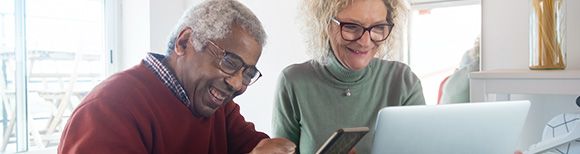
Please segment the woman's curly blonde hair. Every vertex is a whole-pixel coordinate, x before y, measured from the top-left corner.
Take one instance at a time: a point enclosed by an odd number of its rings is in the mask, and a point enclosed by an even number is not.
[[[355,0],[303,0],[300,6],[301,12],[298,17],[299,21],[303,26],[303,31],[307,39],[306,42],[309,48],[307,52],[312,58],[319,59],[327,55],[330,47],[329,32],[331,19]],[[375,56],[379,58],[392,58],[392,55],[396,55],[396,52],[401,52],[403,48],[404,42],[403,38],[404,34],[403,30],[406,26],[408,13],[408,4],[403,0],[383,0],[384,3],[387,9],[387,22],[394,23],[395,25],[390,35],[385,42],[380,43],[377,54]]]

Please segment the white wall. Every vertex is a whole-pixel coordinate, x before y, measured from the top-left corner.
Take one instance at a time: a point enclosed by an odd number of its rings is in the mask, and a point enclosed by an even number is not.
[[[528,52],[529,27],[528,23],[530,14],[529,7],[529,0],[482,0],[482,50],[481,54],[482,62],[482,70],[492,70],[511,69],[528,70]],[[527,150],[530,145],[541,141],[541,137],[544,126],[551,118],[560,113],[571,112],[580,113],[580,109],[575,105],[574,101],[578,95],[515,95],[510,98],[519,100],[524,99],[530,100],[532,104],[527,121],[525,125],[518,145],[518,149],[523,150]],[[576,0],[567,0],[568,4],[567,9],[567,32],[567,70],[573,69],[580,70],[580,29],[576,28],[580,26],[580,1]]]
[[[116,55],[120,56],[117,63],[119,70],[116,71],[124,70],[132,66],[136,65],[139,61],[145,55],[141,53],[143,53],[150,50],[149,45],[148,47],[150,37],[151,37],[149,29],[150,29],[150,25],[149,14],[150,14],[148,1],[136,0],[121,0],[121,31],[120,29],[121,36],[120,50]]]
[[[264,75],[256,84],[250,86],[244,94],[237,97],[235,101],[242,106],[241,111],[247,121],[251,121],[255,123],[256,129],[271,134],[271,119],[274,97],[274,92],[278,76],[283,68],[293,63],[303,62],[309,59],[306,53],[306,49],[303,37],[298,29],[302,26],[296,24],[297,2],[299,1],[293,0],[273,1],[241,0],[239,1],[244,4],[253,11],[260,20],[268,36],[267,44],[264,48],[257,66]]]
[[[482,70],[513,69],[528,69],[528,55],[529,27],[528,23],[529,19],[529,0],[482,0],[482,53]],[[580,26],[580,1],[576,0],[567,0],[568,4],[567,11],[567,32],[567,69],[580,69],[580,35],[580,29],[576,28]]]
[[[145,56],[147,52],[154,52],[164,54],[166,53],[167,45],[167,36],[177,22],[186,7],[184,0],[121,0],[121,37],[120,50],[118,54],[120,56],[118,64],[119,71],[127,69],[139,63]]]
[[[175,25],[187,7],[185,4],[184,0],[150,0],[150,32],[151,36],[150,41],[150,51],[158,53],[165,54],[167,49],[167,38],[169,34],[173,29]]]

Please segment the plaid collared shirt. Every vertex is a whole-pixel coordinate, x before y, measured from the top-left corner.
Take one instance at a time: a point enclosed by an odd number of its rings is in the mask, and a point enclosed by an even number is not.
[[[166,85],[181,102],[189,108],[191,104],[186,92],[185,91],[173,73],[169,71],[169,69],[162,64],[161,59],[162,61],[165,57],[164,55],[153,53],[148,53],[147,57],[143,59],[143,63],[156,74],[159,79]]]

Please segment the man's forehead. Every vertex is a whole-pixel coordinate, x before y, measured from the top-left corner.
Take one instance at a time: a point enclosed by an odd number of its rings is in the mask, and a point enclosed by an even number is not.
[[[216,40],[216,43],[227,51],[235,54],[241,57],[246,65],[255,65],[261,54],[262,49],[262,45],[256,41],[256,39],[240,27],[233,26],[231,32],[224,39]]]

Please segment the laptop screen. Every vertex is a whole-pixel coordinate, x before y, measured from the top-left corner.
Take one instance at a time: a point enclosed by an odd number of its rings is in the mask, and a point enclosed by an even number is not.
[[[373,142],[372,151],[373,154],[409,154],[422,153],[445,154],[513,154],[516,148],[517,143],[525,122],[530,106],[530,101],[522,101],[487,102],[477,103],[469,103],[425,106],[407,106],[387,107],[380,110],[378,115]]]

